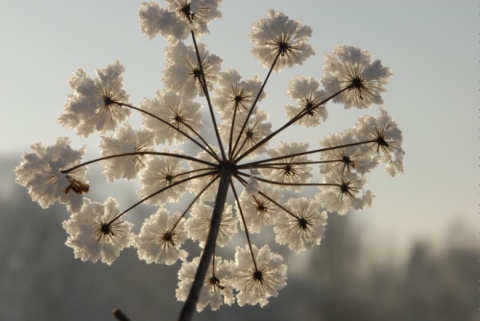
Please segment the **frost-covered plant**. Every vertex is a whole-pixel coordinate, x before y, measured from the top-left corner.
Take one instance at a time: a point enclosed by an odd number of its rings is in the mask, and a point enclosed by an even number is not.
[[[249,236],[273,227],[276,242],[298,253],[321,243],[330,213],[342,214],[371,205],[373,194],[366,188],[366,174],[381,163],[392,176],[403,172],[402,133],[384,108],[379,108],[379,116],[361,116],[351,128],[323,137],[318,148],[310,148],[306,142],[282,142],[276,147],[268,145],[273,138],[294,126],[313,127],[326,121],[328,102],[342,103],[346,108],[366,108],[383,103],[381,95],[392,72],[378,60],[373,61],[369,53],[354,46],[339,45],[325,55],[322,78],[296,76],[288,83],[288,94],[294,101],[286,106],[287,123],[273,130],[267,111],[259,107],[266,96],[265,89],[271,74],[304,62],[314,51],[308,42],[312,29],[271,9],[267,16],[254,24],[250,36],[253,43],[252,53],[268,71],[263,81],[257,76],[243,81],[237,70],[221,70],[222,58],[208,52],[205,45],[196,41],[201,34],[208,32],[208,23],[222,15],[218,10],[219,0],[167,0],[168,6],[163,8],[155,2],[143,3],[139,10],[141,29],[149,39],[161,34],[168,42],[161,88],[153,98],[145,100],[136,106],[131,103],[123,84],[124,65],[117,61],[100,70],[92,80],[82,68],[75,71],[69,81],[73,93],[69,95],[59,122],[84,137],[96,132],[101,134],[101,158],[82,162],[84,148],[73,150],[68,138],[60,137],[52,147],[35,143],[16,169],[17,182],[27,188],[32,198],[45,209],[56,202],[65,204],[72,216],[62,224],[68,234],[67,245],[73,248],[76,259],[111,264],[125,247],[137,248],[139,258],[147,262],[170,265],[181,260],[177,298],[185,303],[179,320],[190,320],[195,307],[199,312],[209,304],[214,311],[223,304],[264,305],[286,285],[287,268],[279,254],[272,252],[267,244],[257,248]],[[121,211],[112,197],[102,204],[84,196],[91,189],[86,179],[87,165],[96,162],[103,166],[107,180],[139,179],[138,202]],[[144,222],[137,236],[132,230],[133,225],[126,217],[143,202],[159,207]],[[245,245],[236,247],[233,259],[221,258],[216,248],[224,246],[238,233],[244,234]],[[191,258],[182,245],[189,239],[199,244],[202,255]],[[132,111],[143,115],[143,128],[135,129],[125,122]],[[210,121],[203,126],[201,102],[206,105]],[[303,197],[304,189],[318,189],[314,197]],[[169,211],[165,205],[179,203],[175,211]],[[313,171],[316,166],[322,177],[314,180]],[[206,140],[208,130],[214,133],[213,141]],[[232,195],[233,205],[226,202],[228,192]]]

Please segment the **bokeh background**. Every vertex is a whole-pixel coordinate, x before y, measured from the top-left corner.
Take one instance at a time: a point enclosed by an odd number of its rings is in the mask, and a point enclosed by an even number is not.
[[[479,3],[472,0],[457,1],[311,0],[240,1],[224,0],[220,8],[224,17],[210,25],[211,34],[201,37],[209,50],[224,59],[223,68],[237,69],[246,79],[258,74],[262,79],[266,72],[249,53],[251,46],[248,36],[252,23],[273,8],[313,28],[312,44],[317,54],[301,65],[275,75],[265,89],[269,97],[260,106],[270,112],[275,128],[284,120],[284,105],[290,103],[286,90],[288,80],[297,74],[321,78],[322,55],[337,44],[358,45],[395,72],[384,95],[385,107],[404,131],[405,174],[393,179],[380,169],[369,177],[369,187],[376,195],[372,208],[342,216],[331,215],[323,244],[297,256],[280,246],[274,249],[283,253],[289,267],[288,284],[266,307],[223,307],[216,314],[206,310],[194,320],[477,320],[479,316],[478,216],[479,194],[478,110],[479,93]],[[149,42],[139,30],[137,11],[141,1],[78,1],[1,1],[0,9],[0,320],[113,320],[109,312],[115,307],[121,307],[132,320],[175,320],[182,305],[174,299],[179,264],[170,267],[146,264],[138,260],[133,249],[127,249],[112,266],[82,262],[73,258],[73,251],[64,245],[67,236],[60,225],[69,215],[59,205],[44,210],[31,201],[25,189],[15,184],[13,170],[30,144],[39,141],[51,145],[59,135],[72,137],[74,146],[87,145],[87,159],[98,156],[98,138],[81,139],[55,122],[70,91],[66,82],[75,68],[82,67],[90,74],[118,59],[126,66],[125,86],[134,105],[159,90],[165,40],[158,38]],[[327,133],[348,128],[362,113],[377,114],[376,107],[368,111],[344,110],[341,105],[329,104],[329,119],[321,127],[307,132],[294,127],[278,140],[307,140],[313,147]],[[113,194],[124,208],[134,202],[136,184],[131,182],[107,183],[99,179],[101,168],[93,166],[88,178],[92,181],[92,198],[102,201]],[[272,235],[268,232],[257,243],[272,243]],[[152,212],[146,207],[144,217],[134,218],[140,221]]]

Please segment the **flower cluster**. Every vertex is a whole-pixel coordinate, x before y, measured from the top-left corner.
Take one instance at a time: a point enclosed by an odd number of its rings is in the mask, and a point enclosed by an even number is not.
[[[315,53],[308,42],[311,28],[272,10],[254,25],[250,37],[253,43],[252,53],[268,71],[263,82],[258,76],[243,80],[237,70],[221,70],[222,59],[208,52],[204,44],[197,42],[198,35],[208,32],[207,24],[221,15],[218,10],[219,0],[168,0],[165,9],[155,2],[143,3],[139,10],[141,29],[149,39],[161,34],[167,39],[166,58],[162,79],[163,87],[155,95],[136,106],[130,103],[123,85],[124,66],[118,61],[98,71],[93,80],[81,68],[75,71],[68,83],[74,92],[68,98],[59,122],[84,137],[96,132],[102,135],[100,144],[101,158],[82,162],[84,149],[72,150],[68,138],[59,138],[53,146],[34,144],[16,169],[17,182],[27,188],[32,198],[45,208],[57,202],[65,204],[72,216],[62,224],[68,234],[67,245],[72,247],[77,258],[111,264],[125,247],[134,247],[144,262],[170,265],[181,261],[177,298],[187,302],[195,290],[200,299],[192,304],[200,311],[208,305],[215,310],[223,304],[264,305],[286,285],[287,268],[279,254],[273,252],[267,244],[257,248],[250,237],[269,228],[273,229],[276,242],[298,253],[321,243],[329,215],[361,209],[371,204],[374,194],[366,188],[368,172],[382,163],[392,176],[403,172],[402,134],[394,120],[380,107],[378,117],[363,116],[350,128],[324,137],[314,149],[305,142],[282,142],[276,147],[270,146],[271,139],[296,126],[315,127],[326,121],[328,104],[332,102],[362,109],[383,103],[381,95],[392,72],[378,60],[372,61],[370,54],[354,46],[341,45],[326,54],[321,78],[297,76],[288,83],[288,93],[293,102],[285,106],[286,123],[278,128],[272,128],[268,112],[259,106],[266,97],[265,87],[272,73],[301,63]],[[98,161],[104,168],[104,174],[109,181],[139,179],[138,202],[121,211],[113,198],[99,204],[85,196],[90,188],[86,179],[87,166]],[[142,216],[144,211],[136,211],[143,202],[154,205],[158,209],[146,218],[138,234],[132,232],[133,224],[127,221],[127,214]],[[231,259],[220,257],[216,248],[227,246],[235,234],[244,234],[245,246],[238,246]],[[131,111],[143,116],[142,128],[134,129],[126,122]],[[201,255],[191,258],[183,246],[188,241],[199,243]],[[201,111],[205,108],[211,121],[203,128]],[[316,190],[309,199],[302,196],[306,189]],[[166,205],[178,203],[176,211],[170,211]],[[234,204],[225,202],[229,193]],[[316,180],[315,171],[322,175]]]

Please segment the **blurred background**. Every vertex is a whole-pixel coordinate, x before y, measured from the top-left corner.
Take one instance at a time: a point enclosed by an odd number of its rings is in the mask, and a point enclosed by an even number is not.
[[[369,51],[395,72],[384,95],[385,107],[404,131],[405,175],[392,179],[380,169],[369,176],[369,187],[376,195],[371,208],[344,216],[330,215],[325,238],[320,246],[298,256],[275,244],[269,230],[256,244],[268,243],[284,256],[289,269],[288,284],[265,308],[225,306],[213,314],[208,308],[194,320],[430,320],[479,320],[478,207],[479,202],[478,103],[479,8],[477,1],[386,1],[374,0],[358,1],[308,0],[242,1],[224,0],[220,7],[225,18],[211,23],[211,34],[201,37],[209,50],[224,59],[223,68],[237,68],[245,79],[257,74],[263,79],[266,72],[249,53],[251,45],[247,35],[253,22],[273,8],[313,28],[311,43],[318,53],[302,65],[273,76],[265,90],[269,96],[261,106],[270,112],[275,127],[284,122],[283,106],[291,102],[285,92],[289,79],[298,74],[321,78],[322,54],[338,44],[356,45]],[[82,66],[92,77],[96,68],[102,68],[118,59],[126,66],[125,86],[134,105],[153,95],[160,85],[164,39],[146,40],[139,30],[137,12],[140,1],[1,1],[0,9],[0,320],[113,320],[111,310],[118,306],[133,320],[175,320],[182,305],[175,300],[178,266],[148,265],[138,259],[133,249],[126,249],[112,266],[82,262],[74,259],[72,250],[64,245],[67,236],[60,224],[69,217],[61,205],[44,210],[31,201],[25,189],[15,184],[13,170],[33,142],[52,144],[58,136],[72,136],[74,148],[87,144],[86,160],[99,156],[98,138],[81,139],[55,122],[70,91],[66,83],[74,69]],[[330,104],[327,123],[306,133],[295,128],[279,139],[296,141],[308,138],[312,147],[327,133],[350,127],[364,111],[344,110],[340,105]],[[135,202],[136,183],[123,181],[112,184],[99,180],[101,168],[93,166],[88,177],[92,184],[91,198],[102,202],[110,195],[116,196],[123,208]],[[138,223],[153,212],[146,206],[144,217],[138,217]],[[375,116],[377,108],[365,112]],[[133,116],[133,123],[139,124],[139,117]]]

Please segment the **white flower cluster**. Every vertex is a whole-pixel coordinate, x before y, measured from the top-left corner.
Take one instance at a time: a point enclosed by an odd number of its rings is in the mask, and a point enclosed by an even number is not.
[[[257,248],[250,237],[268,227],[274,230],[276,242],[298,253],[321,243],[330,213],[344,214],[370,205],[374,194],[366,189],[366,174],[382,163],[392,176],[403,172],[402,133],[384,108],[380,108],[378,117],[362,116],[351,128],[323,137],[318,148],[311,149],[306,142],[282,142],[276,147],[269,147],[270,140],[294,125],[313,127],[327,120],[327,103],[334,102],[363,109],[382,102],[381,94],[392,72],[377,60],[373,62],[369,53],[353,46],[338,46],[325,56],[322,79],[298,76],[289,81],[288,94],[295,103],[285,106],[288,121],[281,128],[273,129],[267,111],[259,107],[266,95],[264,88],[272,72],[299,64],[315,53],[307,41],[312,29],[273,10],[255,24],[250,35],[254,45],[252,52],[269,71],[263,82],[259,76],[244,81],[236,70],[221,70],[222,59],[208,52],[204,44],[196,42],[198,35],[208,32],[208,23],[222,15],[218,10],[219,0],[167,0],[166,9],[155,2],[143,3],[139,10],[141,29],[149,39],[160,34],[168,40],[161,90],[137,106],[131,104],[123,87],[123,66],[118,61],[97,72],[97,77],[91,80],[82,69],[76,70],[68,83],[74,92],[68,98],[59,122],[84,137],[98,131],[101,135],[101,158],[81,163],[84,149],[72,150],[68,138],[59,138],[53,146],[32,145],[32,151],[25,154],[16,170],[17,182],[27,188],[32,198],[45,208],[57,202],[65,204],[72,215],[63,225],[68,234],[67,245],[72,247],[77,258],[111,264],[125,247],[136,247],[139,258],[147,262],[171,265],[181,260],[177,298],[186,301],[198,280],[203,284],[196,307],[200,311],[208,305],[215,310],[223,304],[264,305],[286,285],[287,269],[280,255],[272,252],[268,245]],[[84,196],[90,189],[86,179],[87,165],[99,161],[108,181],[139,179],[138,203],[121,212],[113,198],[99,204]],[[159,207],[144,222],[137,236],[132,231],[133,224],[126,220],[127,214],[142,215],[134,210],[144,202]],[[245,246],[237,247],[232,259],[221,258],[214,249],[225,246],[237,233],[245,235]],[[144,127],[136,130],[125,122],[131,111],[141,113]],[[183,247],[188,240],[199,243],[201,255],[192,259]],[[212,132],[202,129],[202,107],[198,101],[203,101],[210,116]],[[318,190],[313,198],[301,197],[306,188]],[[168,211],[166,205],[181,201],[175,212]],[[231,193],[234,204],[225,204],[226,193]],[[322,174],[320,180],[314,181],[314,168]],[[207,265],[202,276],[200,270],[204,260]],[[193,40],[189,45],[184,43],[189,36]]]

